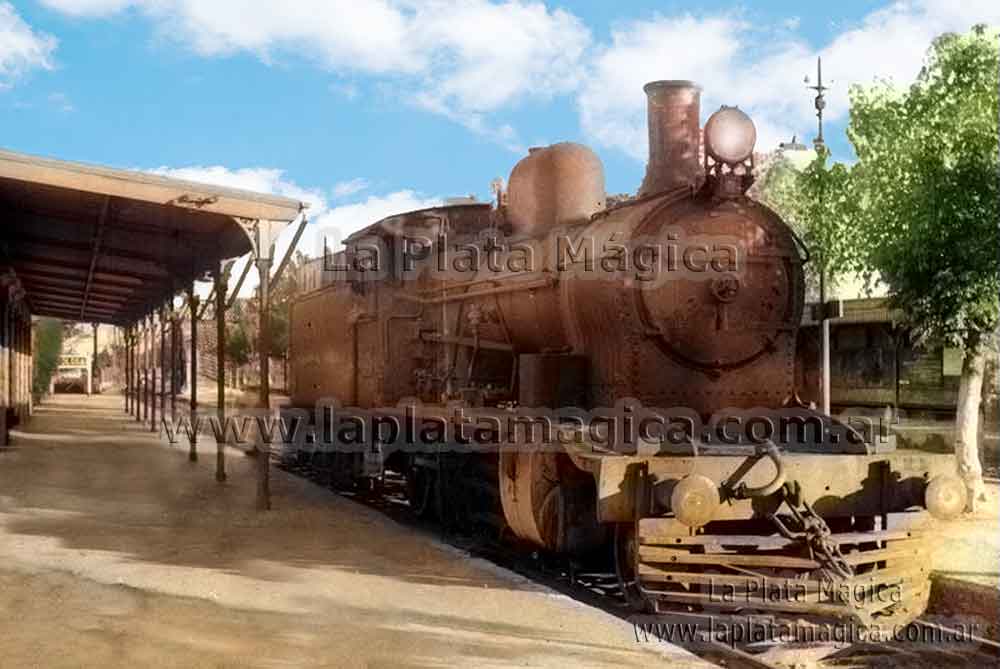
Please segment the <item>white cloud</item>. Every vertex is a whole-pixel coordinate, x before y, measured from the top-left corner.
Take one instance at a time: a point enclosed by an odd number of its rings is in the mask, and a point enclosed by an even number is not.
[[[582,130],[599,145],[619,149],[642,161],[646,155],[644,82],[666,78],[694,79],[702,84],[705,116],[720,104],[737,104],[751,112],[758,126],[759,147],[768,148],[796,133],[810,138],[814,131],[814,110],[802,76],[814,72],[816,55],[823,55],[825,73],[834,85],[828,96],[828,119],[842,121],[847,111],[847,85],[880,77],[906,83],[916,74],[932,37],[946,30],[965,30],[977,22],[1000,23],[1000,4],[994,0],[898,0],[873,11],[818,48],[802,36],[802,21],[795,17],[763,26],[746,9],[712,14],[657,15],[615,24],[609,42],[595,46],[589,28],[573,13],[546,5],[544,0],[298,0],[284,3],[256,0],[40,0],[50,7],[74,16],[104,16],[130,10],[150,18],[160,34],[208,57],[250,52],[265,62],[291,56],[313,60],[339,77],[329,90],[350,100],[359,94],[354,75],[375,77],[374,91],[389,91],[395,102],[411,105],[445,117],[513,151],[522,153],[524,145],[514,127],[497,118],[497,113],[528,101],[545,101],[557,95],[576,94]]]
[[[35,32],[19,15],[9,2],[0,2],[0,89],[9,87],[14,79],[29,70],[39,68],[48,69],[52,67],[51,58],[58,41],[52,36]]]
[[[822,50],[824,69],[837,85],[841,95],[831,98],[831,112],[836,116],[844,116],[847,112],[846,88],[849,84],[870,82],[876,77],[890,80],[899,85],[905,85],[912,81],[919,72],[927,49],[934,38],[942,33],[950,31],[966,31],[977,23],[1000,25],[1000,3],[994,1],[974,0],[959,2],[944,2],[940,0],[917,0],[910,2],[898,2],[870,14],[856,27],[841,34]]]
[[[428,74],[427,94],[460,110],[490,111],[527,97],[546,98],[573,90],[577,86],[581,73],[579,64],[590,41],[590,32],[577,17],[561,9],[550,10],[542,3],[511,0],[497,4],[483,0],[450,1],[434,0],[420,4],[412,24],[413,35],[434,63]]]
[[[401,190],[381,196],[370,196],[362,201],[330,208],[317,216],[310,215],[311,222],[297,248],[311,257],[319,257],[323,254],[324,246],[334,251],[339,249],[343,240],[353,233],[383,218],[408,211],[441,205],[441,198],[426,198],[411,190]]]
[[[868,83],[879,77],[905,85],[918,73],[932,38],[945,31],[965,31],[978,22],[1000,24],[1000,3],[980,1],[957,3],[940,0],[903,0],[866,15],[857,25],[847,28],[819,50],[794,33],[799,24],[786,23],[780,31],[757,28],[741,15],[732,13],[698,17],[683,15],[622,23],[613,31],[611,43],[598,49],[578,99],[582,129],[600,145],[619,149],[642,161],[646,156],[647,137],[643,83],[656,79],[694,79],[703,86],[702,108],[704,118],[722,104],[737,104],[750,113],[758,127],[758,148],[769,149],[794,133],[811,138],[815,127],[815,113],[810,95],[804,88],[803,76],[814,74],[816,57],[823,57],[824,77],[831,82],[826,117],[834,122],[847,117],[849,84]]]
[[[152,173],[184,180],[283,196],[299,200],[309,205],[311,213],[323,212],[327,206],[326,201],[319,190],[303,188],[284,178],[284,173],[281,169],[267,168],[243,168],[234,170],[221,166],[190,166],[180,168],[162,167],[146,170]]]
[[[747,28],[738,19],[727,15],[701,19],[687,15],[678,17],[657,17],[652,20],[633,21],[619,25],[612,31],[612,42],[595,53],[590,73],[580,92],[578,100],[582,126],[585,132],[600,144],[621,149],[639,160],[646,158],[645,96],[641,88],[646,82],[659,79],[689,79],[697,81],[711,90],[711,82],[717,83],[726,76],[739,55],[740,44],[732,38]]]
[[[366,179],[360,177],[339,182],[333,186],[332,191],[334,199],[341,199],[356,194],[369,188],[370,184]]]
[[[185,180],[290,197],[309,204],[307,211],[309,222],[297,246],[298,250],[311,257],[321,257],[325,245],[335,251],[347,236],[387,216],[441,204],[440,198],[428,198],[410,190],[402,190],[379,196],[370,196],[362,201],[332,207],[319,190],[304,188],[287,179],[282,170],[271,168],[253,168],[231,169],[221,166],[192,166],[179,168],[160,167],[148,171],[156,174]],[[275,245],[275,263],[281,259],[291,242],[298,224],[298,220],[282,232]],[[256,272],[252,269],[240,293],[241,297],[251,296],[258,283]],[[235,281],[248,260],[247,255],[238,261],[233,269]],[[198,285],[198,293],[204,297],[211,289],[208,284]],[[354,179],[345,183],[368,183],[362,179]]]
[[[497,3],[486,0],[302,0],[283,3],[255,0],[41,0],[50,7],[75,16],[104,16],[132,8],[151,18],[165,37],[178,40],[207,57],[250,51],[266,62],[288,53],[312,59],[333,70],[378,75],[391,83],[402,102],[445,115],[474,131],[511,146],[510,129],[501,125],[498,129],[483,115],[528,99],[546,99],[575,89],[581,72],[580,62],[590,41],[590,33],[578,18],[562,9],[550,10],[542,3],[529,0],[507,0]],[[351,99],[357,89],[350,85],[336,90]]]

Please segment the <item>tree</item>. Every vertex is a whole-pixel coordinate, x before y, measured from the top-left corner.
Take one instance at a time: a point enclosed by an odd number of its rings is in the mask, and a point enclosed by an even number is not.
[[[226,339],[225,354],[228,359],[239,366],[245,365],[250,362],[253,349],[251,338],[248,334],[246,321],[241,301],[237,300],[230,311],[229,318],[229,328]]]
[[[841,162],[828,164],[830,153],[825,147],[819,147],[813,160],[802,169],[798,169],[787,157],[780,155],[763,176],[760,186],[760,199],[785,219],[800,237],[809,250],[810,262],[806,267],[807,281],[818,290],[820,303],[826,301],[828,289],[836,285],[838,275],[857,266],[858,246],[855,237],[856,199],[853,193],[851,170]]]
[[[34,345],[35,349],[32,391],[35,402],[48,392],[51,379],[58,367],[64,335],[64,324],[60,319],[42,318],[36,323]]]
[[[299,291],[299,274],[301,266],[308,260],[307,256],[300,251],[295,251],[279,280],[272,285],[270,297],[270,327],[271,341],[270,345],[272,356],[287,358],[289,347],[290,319],[291,302]]]
[[[943,34],[932,43],[923,69],[910,89],[901,92],[885,83],[852,88],[849,134],[860,162],[854,167],[860,210],[856,228],[864,241],[865,262],[889,288],[891,302],[921,338],[965,349],[957,407],[955,449],[959,471],[968,488],[970,510],[982,493],[982,477],[977,438],[985,350],[998,326],[1000,274],[997,255],[998,243],[998,66],[1000,62],[997,31],[980,25],[967,34]]]

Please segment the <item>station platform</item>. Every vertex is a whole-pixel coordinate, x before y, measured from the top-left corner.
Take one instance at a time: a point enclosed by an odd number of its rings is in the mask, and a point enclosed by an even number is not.
[[[421,667],[710,666],[684,650],[666,643],[639,644],[628,622],[581,604],[484,561],[473,558],[413,528],[404,527],[381,514],[279,470],[272,469],[273,511],[254,511],[254,461],[229,449],[227,483],[214,481],[215,443],[203,439],[198,463],[188,462],[187,447],[172,447],[124,413],[120,395],[56,396],[37,407],[33,419],[0,455],[0,665],[14,667]]]
[[[980,631],[980,635],[1000,642],[1000,482],[988,479],[984,485],[985,501],[979,503],[975,513],[967,514],[947,523],[940,522],[935,525],[935,543],[932,555],[934,569],[929,610],[933,614],[942,617],[944,622],[975,624]]]

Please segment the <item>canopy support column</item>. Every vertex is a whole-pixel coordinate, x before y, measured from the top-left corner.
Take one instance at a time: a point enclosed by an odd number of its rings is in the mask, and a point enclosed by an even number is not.
[[[136,320],[133,325],[133,375],[134,381],[133,386],[134,390],[132,407],[134,416],[137,421],[141,418],[140,410],[141,394],[140,369],[141,367],[141,321]]]
[[[124,400],[125,412],[129,413],[131,406],[131,400],[130,396],[131,388],[131,346],[130,327],[125,325],[123,334],[124,346],[124,370],[125,374],[124,385]]]
[[[179,321],[179,315],[173,310],[173,304],[172,300],[170,304],[171,314],[171,335],[170,358],[170,391],[171,421],[176,424],[177,417],[178,365],[177,367],[178,355]]]
[[[159,332],[160,336],[159,353],[160,382],[159,391],[159,401],[161,420],[166,420],[166,414],[167,392],[166,384],[167,378],[167,362],[166,358],[167,352],[166,339],[166,335],[168,324],[168,310],[165,304],[159,309],[160,319],[160,327]]]
[[[132,352],[133,396],[132,407],[134,416],[137,421],[140,419],[140,408],[141,392],[139,376],[140,362],[141,345],[140,324],[137,320],[133,325],[133,330],[132,337],[133,341]]]
[[[138,353],[137,349],[138,345],[137,328],[137,323],[133,322],[130,326],[130,358],[131,356],[129,385],[130,387],[130,415],[134,416],[138,406],[138,388],[137,373]]]
[[[214,270],[215,288],[215,314],[217,347],[216,345],[217,389],[217,412],[220,429],[217,438],[216,481],[221,483],[226,481],[225,458],[225,425],[226,415],[225,374],[226,329],[225,316],[229,274],[233,263],[227,263],[225,267],[221,268],[217,266]]]
[[[195,291],[195,285],[193,280],[187,288],[190,314],[191,318],[191,350],[189,386],[190,390],[190,400],[189,405],[192,428],[190,440],[189,461],[194,462],[198,461],[196,418],[197,410],[198,374],[198,312],[199,298]]]
[[[158,327],[154,310],[149,316],[150,332],[149,330],[150,342],[150,389],[149,393],[150,399],[150,432],[156,432],[156,427],[157,405],[158,401],[157,394],[157,366],[156,335]]]
[[[144,316],[142,320],[143,324],[143,332],[142,336],[143,342],[142,360],[143,370],[142,384],[143,388],[142,410],[140,422],[145,422],[149,417],[149,394],[150,390],[149,381],[150,351],[150,345],[151,327],[148,316]]]
[[[8,446],[7,408],[9,404],[8,392],[9,388],[9,380],[7,374],[7,357],[9,352],[8,325],[8,307],[6,297],[6,286],[0,284],[0,306],[0,447]]]
[[[98,323],[92,323],[92,337],[93,341],[90,374],[88,380],[88,395],[91,395],[94,391],[98,366],[97,358],[98,358]]]
[[[270,352],[270,316],[269,312],[270,300],[270,279],[271,257],[261,256],[256,259],[259,276],[259,319],[258,348],[260,363],[259,404],[262,410],[270,412],[269,362]],[[262,435],[258,459],[257,510],[269,510],[271,506],[270,500],[269,477],[270,443]]]

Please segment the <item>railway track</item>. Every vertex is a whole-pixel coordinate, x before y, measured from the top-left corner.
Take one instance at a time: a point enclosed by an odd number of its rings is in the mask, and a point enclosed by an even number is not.
[[[905,666],[909,669],[940,669],[944,667],[1000,667],[1000,643],[938,620],[930,613],[901,631],[901,639],[877,642],[853,643],[844,642],[778,643],[771,641],[727,642],[710,633],[709,615],[682,611],[662,611],[655,615],[636,615],[626,603],[613,568],[612,559],[584,564],[518,547],[506,540],[503,532],[480,525],[477,530],[446,528],[439,523],[418,517],[410,510],[404,478],[389,473],[381,485],[366,490],[344,489],[332,485],[330,471],[287,460],[274,452],[272,459],[275,466],[294,475],[306,478],[336,493],[384,513],[396,521],[441,540],[472,555],[489,561],[572,598],[633,624],[637,643],[669,643],[683,647],[705,660],[729,669],[852,669]],[[690,630],[692,625],[698,630],[688,637],[682,630]],[[962,641],[940,643],[941,637]]]

